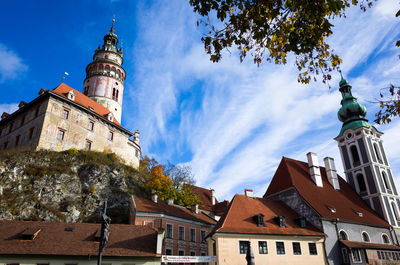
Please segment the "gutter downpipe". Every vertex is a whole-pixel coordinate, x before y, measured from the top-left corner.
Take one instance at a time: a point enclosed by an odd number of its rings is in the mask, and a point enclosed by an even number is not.
[[[210,239],[213,241],[214,241],[212,249],[213,249],[213,251],[214,253],[214,243],[215,245],[215,254],[213,253],[213,255],[217,256],[216,253],[217,255],[216,250],[216,246],[217,248],[216,244],[216,240],[214,239],[213,238],[214,235],[213,235],[211,237],[210,235]],[[218,260],[216,257],[216,265],[218,265]]]
[[[339,250],[339,254],[341,252],[340,248],[339,244],[340,245],[339,239],[340,240],[338,228],[337,224],[339,220],[339,218],[337,218],[332,222],[334,223],[336,232],[338,245]],[[325,251],[325,255],[326,253],[326,249],[324,249]]]

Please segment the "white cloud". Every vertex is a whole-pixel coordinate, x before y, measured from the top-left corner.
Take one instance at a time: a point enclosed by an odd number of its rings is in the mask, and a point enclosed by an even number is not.
[[[6,80],[13,79],[17,78],[17,77],[28,70],[28,66],[23,63],[21,58],[13,51],[9,49],[4,45],[0,43],[0,56],[1,60],[0,69],[0,82],[2,82]]]
[[[18,104],[16,103],[13,103],[9,104],[0,104],[0,115],[4,112],[6,112],[10,114],[14,112],[18,109]]]
[[[336,90],[331,92],[326,85],[315,83],[307,86],[298,84],[296,70],[292,62],[284,66],[265,64],[257,68],[250,59],[240,64],[237,56],[226,53],[219,64],[211,63],[200,42],[201,36],[195,26],[196,19],[191,8],[178,1],[156,1],[151,8],[140,7],[138,23],[141,32],[134,49],[136,75],[133,82],[127,85],[128,101],[135,106],[128,123],[141,127],[142,145],[145,154],[154,154],[161,162],[178,159],[177,163],[190,163],[200,186],[215,188],[220,199],[229,199],[236,192],[242,192],[244,188],[253,188],[259,197],[263,194],[282,156],[286,156],[305,161],[308,150],[320,153],[320,163],[325,156],[335,157],[338,172],[342,172],[341,160],[334,137],[339,133],[341,124],[337,119],[336,113],[340,106],[340,93]],[[376,107],[368,103],[376,89],[396,79],[398,61],[392,59],[396,52],[391,47],[391,42],[399,31],[393,19],[382,18],[387,10],[384,3],[378,11],[368,10],[365,14],[355,9],[350,12],[347,19],[337,22],[331,43],[344,59],[343,69],[346,76],[353,72],[350,82],[354,87],[354,94],[373,112]],[[386,146],[388,154],[399,157],[395,142],[399,138],[391,126],[385,136],[394,142]],[[339,78],[338,74],[330,84],[335,87]]]

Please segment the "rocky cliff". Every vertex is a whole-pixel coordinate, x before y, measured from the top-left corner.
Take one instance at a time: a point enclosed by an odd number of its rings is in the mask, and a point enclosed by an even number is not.
[[[18,152],[0,152],[0,219],[9,219],[79,222],[94,222],[98,220],[104,199],[108,199],[108,214],[112,219],[112,223],[128,223],[129,196],[135,192],[138,175],[136,170],[121,163],[114,154],[85,151],[69,150],[64,152],[42,151],[34,152],[30,151]]]

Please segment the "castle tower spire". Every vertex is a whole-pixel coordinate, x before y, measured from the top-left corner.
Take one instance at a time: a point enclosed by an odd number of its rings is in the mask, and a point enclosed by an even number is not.
[[[338,117],[343,123],[340,133],[335,139],[338,143],[342,159],[344,171],[347,181],[369,206],[396,229],[398,235],[400,231],[400,198],[397,192],[393,178],[392,171],[385,153],[381,137],[383,133],[378,131],[375,127],[371,125],[365,117],[367,112],[366,107],[357,102],[357,100],[352,94],[351,87],[348,82],[342,77],[339,90],[342,94],[341,107],[338,113]]]
[[[126,77],[125,71],[122,67],[123,61],[123,53],[122,48],[118,48],[118,37],[115,33],[114,24],[116,19],[113,19],[111,27],[108,33],[104,37],[104,41],[102,47],[99,46],[95,51],[92,62],[86,67],[86,77],[84,81],[84,86],[83,93],[95,101],[108,108],[117,120],[121,122],[124,85],[124,81]]]

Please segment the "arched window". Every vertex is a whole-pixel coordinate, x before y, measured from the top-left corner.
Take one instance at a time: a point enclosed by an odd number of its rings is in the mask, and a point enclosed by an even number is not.
[[[370,238],[367,232],[362,232],[362,238],[364,242],[370,242]]]
[[[339,239],[342,240],[348,240],[348,238],[347,233],[343,230],[342,229],[339,233]]]
[[[394,215],[397,221],[398,219],[399,221],[399,213],[396,205],[395,202],[392,201],[391,204],[392,210]]]
[[[112,98],[112,99],[117,100],[118,100],[119,93],[118,89],[114,88],[113,87]]]
[[[373,145],[376,156],[379,162],[380,160],[381,162],[381,157],[379,151],[378,152],[379,149],[376,143],[373,144]]]
[[[106,56],[103,58],[108,59],[108,55],[104,55]]]
[[[387,190],[391,190],[388,179],[387,180],[387,176],[385,172],[383,170],[382,172],[382,176],[384,183],[385,187]]]
[[[353,162],[353,166],[357,166],[360,165],[360,159],[357,148],[355,145],[353,145],[350,147],[351,155],[352,153]]]
[[[108,65],[105,66],[105,70],[108,74],[110,71],[110,66]]]
[[[102,65],[99,66],[99,70],[102,74],[104,70],[104,66]]]
[[[390,243],[388,236],[386,234],[382,234],[382,239],[383,243],[388,244]]]
[[[357,176],[356,176],[359,187],[360,193],[368,191],[367,190],[366,185],[364,180],[364,176],[361,174],[357,174]]]

